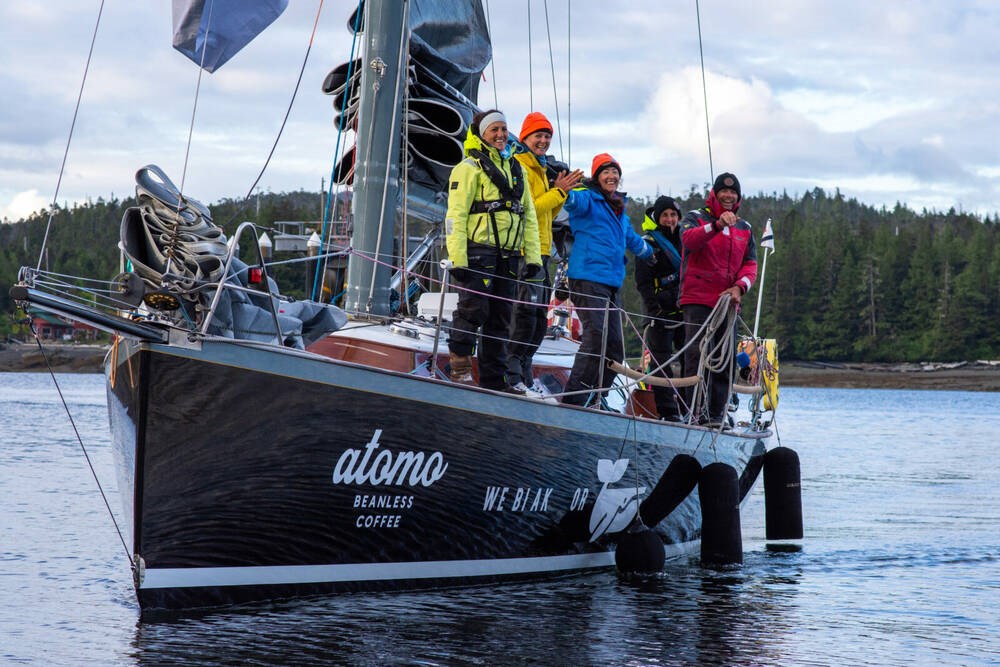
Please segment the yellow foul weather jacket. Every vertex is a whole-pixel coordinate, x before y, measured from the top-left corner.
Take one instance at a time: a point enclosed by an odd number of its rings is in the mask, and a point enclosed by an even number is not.
[[[469,212],[477,202],[502,202],[503,198],[500,190],[476,159],[470,156],[470,150],[483,152],[512,186],[513,182],[511,167],[512,158],[503,159],[496,149],[486,144],[469,129],[465,142],[466,158],[453,168],[449,181],[448,204],[446,218],[447,244],[448,254],[455,267],[468,267],[468,245],[491,248],[499,246],[502,251],[519,252],[523,248],[526,263],[541,265],[541,259],[538,222],[530,188],[524,187],[520,199],[523,213],[513,212],[507,205],[500,205],[492,212]]]
[[[538,222],[541,256],[551,256],[552,234],[552,223],[567,198],[567,194],[561,189],[549,186],[545,168],[539,162],[534,154],[529,152],[516,154],[515,158],[519,161],[525,174],[533,201]]]

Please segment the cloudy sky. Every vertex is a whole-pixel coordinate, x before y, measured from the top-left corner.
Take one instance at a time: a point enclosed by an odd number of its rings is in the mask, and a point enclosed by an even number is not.
[[[1000,210],[1000,5],[992,0],[772,0],[766,3],[700,0],[714,171],[737,172],[746,193],[786,191],[793,196],[818,186],[875,205],[905,203],[914,208],[958,209],[992,215]],[[106,0],[81,108],[58,197],[60,203],[131,193],[135,169],[150,162],[159,165],[192,196],[207,202],[245,195],[262,167],[285,112],[312,30],[320,0],[294,0],[273,26],[216,73],[203,76],[187,170],[183,166],[199,70],[171,47],[171,18],[168,0]],[[480,104],[493,105],[493,91],[515,130],[532,105],[555,120],[558,97],[564,158],[587,171],[594,153],[609,151],[624,165],[624,187],[634,194],[683,193],[710,180],[695,0],[636,0],[620,3],[575,0],[567,19],[568,0],[548,0],[556,83],[553,90],[543,1],[493,0],[489,6],[496,62],[481,85]],[[0,3],[0,218],[13,220],[45,207],[53,199],[100,0],[50,0]],[[325,72],[347,59],[352,43],[345,24],[355,2],[325,1],[306,74],[283,139],[261,184],[264,191],[317,190],[331,171],[336,141],[331,98],[319,93]],[[527,48],[529,15],[533,48]]]

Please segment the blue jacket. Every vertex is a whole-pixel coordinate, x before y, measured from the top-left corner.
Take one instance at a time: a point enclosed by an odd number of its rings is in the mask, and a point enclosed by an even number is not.
[[[637,258],[646,259],[653,254],[652,248],[632,229],[628,216],[623,212],[620,216],[616,216],[610,205],[601,193],[588,187],[578,187],[569,193],[563,208],[568,214],[570,227],[575,237],[569,259],[568,278],[586,280],[620,289],[625,277],[625,250],[629,249]]]

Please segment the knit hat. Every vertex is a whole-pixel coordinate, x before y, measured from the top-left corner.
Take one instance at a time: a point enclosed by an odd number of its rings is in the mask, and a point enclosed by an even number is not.
[[[524,119],[519,136],[519,140],[523,142],[525,138],[534,133],[543,130],[548,131],[551,135],[553,132],[553,128],[546,116],[539,112],[531,112]]]
[[[672,209],[677,212],[679,218],[683,215],[679,206],[672,197],[666,196],[659,196],[654,203],[652,217],[653,222],[659,224],[660,217],[665,210]]]
[[[592,163],[591,177],[595,179],[604,168],[615,167],[621,176],[622,170],[620,165],[609,153],[602,153],[594,156]]]
[[[506,124],[506,119],[503,113],[498,110],[490,110],[481,114],[477,114],[473,118],[476,136],[482,138],[485,131],[491,124],[499,122]]]
[[[719,175],[716,179],[713,185],[713,191],[717,194],[722,189],[732,189],[737,193],[738,199],[742,199],[740,183],[735,175],[728,172],[726,172]]]

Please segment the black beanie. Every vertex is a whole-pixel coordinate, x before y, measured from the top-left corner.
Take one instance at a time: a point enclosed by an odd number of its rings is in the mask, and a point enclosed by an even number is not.
[[[740,183],[735,175],[728,172],[726,172],[719,175],[716,179],[713,185],[713,191],[717,194],[722,189],[733,189],[737,194],[739,199],[742,199]]]
[[[652,219],[654,223],[659,224],[660,215],[667,209],[672,209],[676,211],[679,217],[681,217],[682,213],[679,206],[672,197],[666,196],[659,196],[654,203]]]

